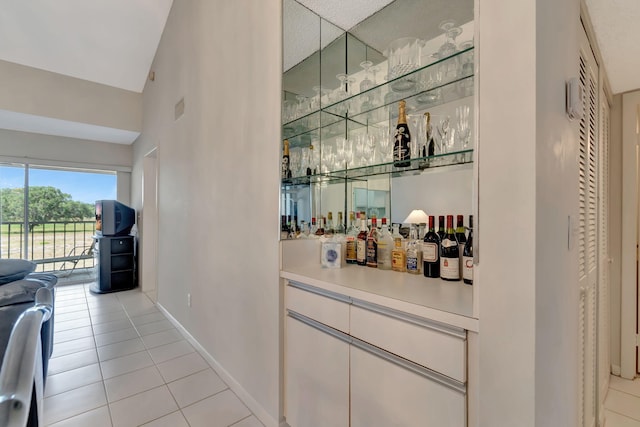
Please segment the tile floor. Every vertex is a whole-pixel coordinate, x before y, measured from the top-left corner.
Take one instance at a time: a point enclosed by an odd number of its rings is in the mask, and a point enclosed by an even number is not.
[[[605,401],[605,427],[640,427],[640,378],[637,378],[633,381],[622,379],[616,376],[611,376],[609,388]]]
[[[44,425],[54,427],[115,427],[138,426],[161,427],[263,427],[261,423],[220,378],[197,351],[165,317],[148,297],[137,290],[100,295],[91,294],[87,284],[58,286],[56,293],[54,351],[50,361],[44,401]]]

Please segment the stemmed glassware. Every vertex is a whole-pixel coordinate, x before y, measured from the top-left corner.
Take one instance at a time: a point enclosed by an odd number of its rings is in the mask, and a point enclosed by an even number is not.
[[[441,119],[437,127],[438,132],[440,141],[440,153],[447,153],[451,147],[450,138],[450,120],[449,116],[445,116],[445,117]]]
[[[469,146],[470,142],[470,136],[471,132],[469,114],[470,116],[470,110],[469,106],[465,105],[463,106],[458,106],[456,109],[456,134],[462,148],[462,150],[467,150]],[[467,154],[463,155],[463,160],[465,160],[466,155]]]
[[[444,44],[440,47],[437,53],[439,59],[445,58],[450,56],[457,52],[457,46],[455,41],[456,37],[462,33],[462,29],[456,26],[455,21],[451,20],[445,20],[440,23],[439,27],[445,34],[446,39]]]

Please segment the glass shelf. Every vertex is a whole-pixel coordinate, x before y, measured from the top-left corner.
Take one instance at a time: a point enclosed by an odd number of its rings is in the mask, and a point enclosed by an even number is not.
[[[282,186],[292,186],[341,181],[345,179],[351,180],[364,179],[371,176],[384,175],[400,176],[419,173],[425,170],[448,166],[473,163],[473,149],[464,150],[425,157],[414,158],[410,160],[410,166],[404,167],[397,167],[391,162],[365,166],[356,168],[339,170],[318,174],[291,178],[282,180]]]
[[[309,146],[315,140],[324,140],[339,136],[344,136],[346,132],[361,127],[382,122],[397,116],[397,102],[403,98],[407,103],[407,112],[418,111],[444,104],[473,95],[474,80],[473,67],[473,46],[451,56],[433,62],[412,72],[330,105],[289,122],[283,124],[283,138],[289,140],[291,148]],[[393,90],[400,88],[410,87],[404,91]],[[346,120],[345,126],[340,125]]]
[[[359,117],[374,112],[379,115],[379,110],[385,112],[397,109],[397,102],[404,98],[410,106],[423,109],[429,106],[437,105],[473,95],[473,46],[445,58],[433,62],[412,72],[330,105],[323,107],[323,111],[340,117],[363,122]]]

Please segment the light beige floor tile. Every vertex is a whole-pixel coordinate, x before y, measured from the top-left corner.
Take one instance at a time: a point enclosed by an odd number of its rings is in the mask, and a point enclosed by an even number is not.
[[[252,416],[246,418],[232,425],[231,427],[264,427],[264,426],[256,417],[252,415]]]
[[[86,311],[87,309],[87,304],[85,303],[79,303],[81,304],[77,304],[58,307],[56,304],[56,314],[61,313],[59,314],[73,313],[71,312]]]
[[[146,424],[143,425],[143,427],[189,427],[188,423],[180,411],[177,411],[170,414]]]
[[[245,418],[252,414],[249,410],[237,397],[233,392],[227,390],[222,392],[182,409],[184,415],[191,427],[227,427]]]
[[[104,379],[112,378],[116,376],[125,374],[140,369],[148,367],[153,365],[153,361],[146,351],[136,353],[102,362],[100,362]]]
[[[93,325],[94,334],[98,335],[106,333],[118,331],[131,328],[133,326],[129,319],[121,319],[117,320]]]
[[[118,331],[110,332],[103,334],[95,335],[95,339],[97,346],[102,346],[132,339],[139,337],[137,331],[133,328],[129,328],[121,330]]]
[[[123,307],[117,303],[112,303],[108,304],[104,304],[92,305],[90,304],[88,305],[90,314],[91,316],[98,315],[102,315],[110,313],[118,312],[123,311]]]
[[[180,332],[176,329],[169,329],[169,330],[145,336],[142,337],[143,341],[148,349],[178,341],[185,339]]]
[[[74,389],[83,386],[102,381],[102,377],[100,367],[98,363],[93,364],[71,370],[48,376],[45,388],[45,397],[47,397]]]
[[[150,421],[160,418],[177,410],[177,406],[167,387],[162,386],[110,404],[112,419],[114,427],[135,427]]]
[[[640,397],[629,394],[610,388],[605,399],[605,408],[613,412],[627,416],[636,420],[640,420]]]
[[[175,329],[172,323],[167,320],[162,320],[137,326],[136,328],[141,336],[149,335],[171,329]]]
[[[108,406],[103,406],[92,410],[51,425],[48,427],[112,427]]]
[[[136,327],[142,325],[166,319],[163,313],[156,311],[152,313],[139,316],[132,317],[131,320]]]
[[[168,383],[208,368],[210,367],[205,360],[196,352],[183,356],[179,357],[157,365],[157,366],[166,382]]]
[[[52,357],[57,357],[95,348],[95,341],[93,336],[60,343],[54,344],[53,350]],[[54,334],[57,332],[54,326]]]
[[[55,321],[55,332],[60,332],[77,328],[91,326],[91,321],[88,316],[81,318],[63,321],[56,318]]]
[[[629,380],[621,378],[617,376],[612,375],[610,378],[610,389],[614,389],[620,391],[640,397],[640,378],[633,380]]]
[[[185,340],[183,340],[161,346],[155,347],[148,350],[154,362],[154,363],[158,364],[169,360],[177,357],[185,355],[195,351],[195,349]]]
[[[62,322],[71,320],[87,318],[88,319],[90,318],[88,309],[67,313],[59,313],[56,309],[54,319],[55,322]]]
[[[179,407],[183,408],[205,398],[220,392],[228,388],[227,386],[212,369],[207,369],[167,384],[177,402]]]
[[[46,398],[43,401],[45,425],[60,421],[80,414],[93,409],[103,406],[107,403],[103,383],[95,383]]]
[[[97,325],[110,322],[119,320],[128,319],[128,317],[125,311],[121,310],[122,311],[117,311],[108,313],[91,315],[91,320],[93,325]]]
[[[54,331],[54,344],[57,343],[74,340],[81,338],[89,337],[93,336],[93,332],[91,326],[86,326],[77,328],[58,332],[59,331]]]
[[[163,385],[164,381],[158,370],[154,365],[141,369],[122,375],[111,378],[104,381],[108,401],[113,402]]]
[[[140,316],[142,315],[154,313],[158,311],[158,310],[154,303],[149,301],[149,302],[139,306],[135,305],[127,306],[125,304],[125,309],[130,317]]]
[[[73,305],[83,304],[87,303],[86,297],[83,295],[70,294],[65,296],[56,295],[55,300],[55,304],[56,308]]]
[[[95,349],[91,349],[53,358],[49,359],[48,372],[49,375],[54,375],[66,371],[89,365],[93,364],[98,362],[97,354]]]
[[[605,410],[605,427],[640,427],[640,421],[636,420],[614,412],[608,411],[610,410]]]
[[[99,347],[97,347],[98,356],[100,361],[104,361],[124,356],[146,350],[143,342],[140,337]]]

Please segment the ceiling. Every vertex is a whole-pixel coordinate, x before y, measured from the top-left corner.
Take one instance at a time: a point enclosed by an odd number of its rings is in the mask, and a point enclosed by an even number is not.
[[[0,60],[11,62],[136,92],[142,92],[173,1],[172,0],[3,0],[0,9]],[[640,57],[637,44],[640,37],[640,0],[586,0],[613,93],[620,93],[640,88]],[[348,30],[392,1],[389,0],[299,0],[299,2],[342,29]],[[87,125],[81,124],[82,132],[74,136],[72,124],[63,126],[65,136],[104,140],[105,129],[96,129],[95,139]],[[39,120],[35,117],[22,117],[22,130],[30,131],[29,122]],[[0,128],[8,126],[0,119]],[[46,126],[37,132],[47,133]],[[125,138],[124,144],[134,142]],[[109,142],[123,142],[118,139]]]

